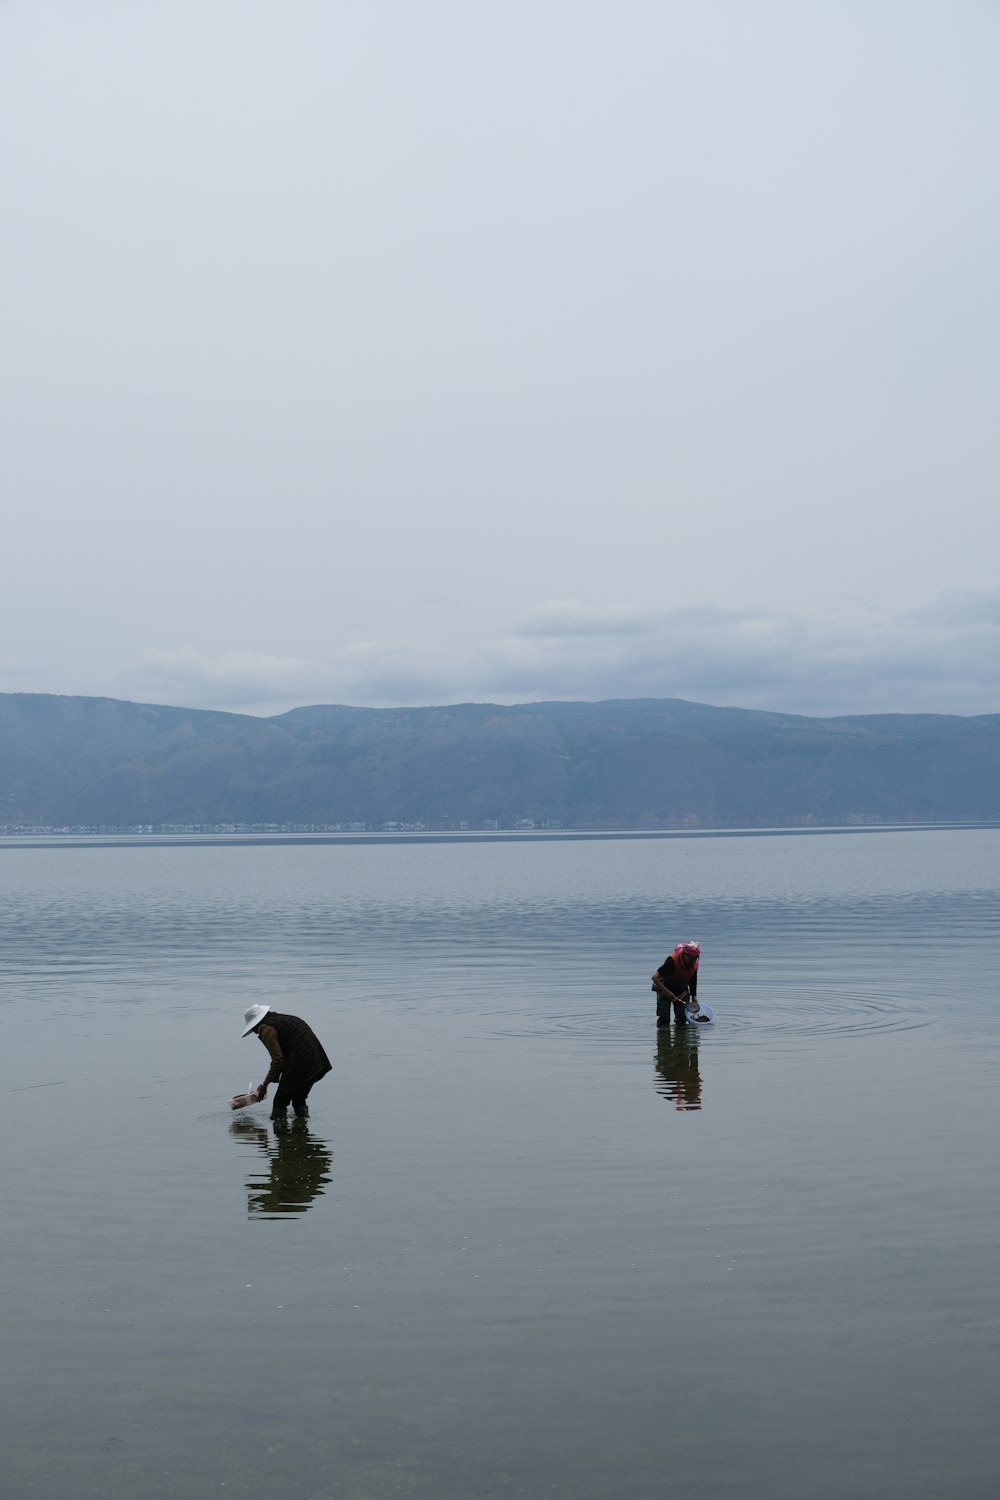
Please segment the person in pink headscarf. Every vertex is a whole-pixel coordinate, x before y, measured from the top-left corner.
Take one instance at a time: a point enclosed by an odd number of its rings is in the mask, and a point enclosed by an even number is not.
[[[671,1008],[677,1025],[686,1025],[689,1011],[696,1014],[699,1008],[697,998],[698,971],[701,951],[699,942],[689,941],[678,944],[652,976],[652,988],[657,996],[657,1028],[669,1025]]]

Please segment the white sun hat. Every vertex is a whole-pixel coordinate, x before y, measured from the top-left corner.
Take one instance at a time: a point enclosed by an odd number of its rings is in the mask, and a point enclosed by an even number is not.
[[[243,1038],[249,1034],[271,1010],[270,1006],[257,1004],[248,1008],[245,1013],[245,1027],[242,1033]]]

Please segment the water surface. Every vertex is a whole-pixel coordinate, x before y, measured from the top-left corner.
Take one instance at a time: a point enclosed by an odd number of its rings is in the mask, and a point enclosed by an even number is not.
[[[753,837],[380,843],[0,844],[0,1016],[7,1039],[4,1253],[0,1267],[6,1493],[16,1500],[64,1495],[163,1500],[286,1487],[303,1500],[511,1496],[798,1500],[802,1497],[984,1500],[998,1492],[996,1191],[1000,831],[982,829]],[[258,1000],[308,1017],[336,1063],[314,1092],[310,1121],[276,1132],[263,1105],[234,1115],[225,1102],[267,1068],[259,1042],[240,1039],[243,1009]],[[715,1026],[657,1037],[648,976],[678,938],[703,942],[703,992],[718,1014]]]

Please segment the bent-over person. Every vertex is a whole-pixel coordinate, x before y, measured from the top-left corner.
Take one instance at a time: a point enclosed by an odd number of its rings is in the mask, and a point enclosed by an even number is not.
[[[307,1097],[313,1085],[333,1069],[322,1045],[310,1026],[299,1017],[277,1012],[265,1005],[254,1005],[245,1012],[244,1037],[252,1032],[257,1034],[272,1058],[268,1074],[256,1091],[256,1102],[264,1101],[271,1083],[278,1084],[271,1111],[271,1120],[284,1118],[290,1102],[297,1117],[308,1116]]]
[[[657,1028],[669,1025],[672,1008],[677,1025],[685,1025],[687,1020],[686,1008],[698,1012],[697,992],[700,945],[692,940],[677,945],[661,966],[652,975],[652,987],[657,995]]]

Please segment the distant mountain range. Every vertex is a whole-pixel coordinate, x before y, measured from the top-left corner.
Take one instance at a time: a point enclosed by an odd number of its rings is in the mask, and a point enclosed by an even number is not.
[[[305,707],[269,718],[84,697],[0,693],[0,829],[51,828],[98,829],[257,826],[375,829],[546,826],[637,829],[1000,820],[1000,716],[870,715],[823,719],[655,699],[381,709],[334,706]]]

